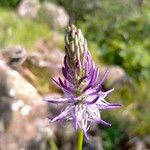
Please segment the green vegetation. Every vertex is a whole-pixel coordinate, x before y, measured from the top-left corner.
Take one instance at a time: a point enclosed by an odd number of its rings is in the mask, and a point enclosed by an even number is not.
[[[0,44],[0,48],[3,48],[9,45],[20,44],[24,45],[25,47],[30,49],[31,51],[31,48],[36,41],[40,38],[50,36],[51,34],[50,30],[47,25],[46,25],[42,23],[38,23],[34,21],[34,22],[30,20],[24,18],[20,18],[15,12],[9,9],[0,8]]]
[[[135,87],[137,88],[133,89],[132,89],[127,86],[119,90],[115,90],[110,97],[110,101],[112,102],[113,101],[120,100],[122,104],[123,105],[121,109],[110,111],[106,113],[102,113],[103,118],[105,118],[105,120],[110,120],[108,121],[112,123],[112,128],[104,128],[104,130],[102,130],[102,135],[105,149],[108,150],[112,149],[113,150],[119,150],[121,149],[121,145],[125,144],[129,139],[129,138],[137,136],[142,137],[146,135],[150,134],[150,128],[149,130],[150,122],[150,116],[149,118],[150,112],[150,102],[149,104],[150,94],[146,91],[149,87],[150,83],[150,81],[144,82],[146,81],[143,81],[139,83],[136,83]]]
[[[18,3],[19,5],[20,0],[0,0],[0,4],[1,6],[10,7],[8,8],[13,7],[13,8],[17,7]]]
[[[80,22],[82,28],[85,32],[89,40],[94,42],[98,45],[100,53],[100,58],[104,60],[108,64],[114,64],[119,65],[126,69],[129,75],[133,77],[134,79],[139,80],[142,78],[149,79],[149,73],[150,60],[149,56],[150,40],[149,36],[150,22],[150,18],[149,14],[150,14],[148,3],[143,4],[142,8],[136,7],[132,7],[133,5],[116,3],[116,7],[105,2],[113,2],[108,0],[109,1],[102,1],[101,9],[96,12],[96,17],[91,17],[88,14],[86,18],[87,19],[85,23]],[[132,8],[130,11],[129,6]]]

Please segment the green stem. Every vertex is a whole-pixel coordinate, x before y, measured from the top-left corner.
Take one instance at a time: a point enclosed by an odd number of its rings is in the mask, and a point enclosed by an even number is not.
[[[78,137],[77,150],[82,150],[83,140],[83,133],[82,129],[79,129],[78,132]]]

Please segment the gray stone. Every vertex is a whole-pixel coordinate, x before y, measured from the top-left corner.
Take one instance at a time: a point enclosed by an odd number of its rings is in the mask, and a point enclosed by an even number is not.
[[[134,86],[131,80],[127,74],[124,69],[119,66],[115,66],[116,65],[112,66],[109,66],[108,68],[109,72],[107,77],[106,78],[105,82],[108,87],[112,87],[119,88],[123,86],[129,85],[130,87],[134,89]],[[105,72],[107,67],[100,66],[100,69],[101,75]]]
[[[7,48],[4,50],[2,55],[4,60],[7,64],[8,65],[12,68],[15,69],[20,69],[21,66],[26,59],[27,53],[26,54],[26,50],[23,46],[17,45],[19,46],[11,46]]]
[[[149,149],[150,147],[150,135],[148,135],[143,138],[143,139],[145,143],[148,147]]]
[[[39,0],[22,0],[19,5],[18,10],[18,14],[23,17],[26,17],[31,19],[35,19],[37,16],[38,11],[40,8],[40,4]]]
[[[57,29],[64,28],[68,25],[69,17],[68,15],[64,9],[64,8],[53,3],[48,2],[44,2],[41,7],[38,13],[39,20],[46,22],[48,25],[54,29]]]
[[[89,141],[87,141],[85,147],[84,146],[83,150],[103,150],[103,146],[101,137],[99,136],[93,136],[95,137],[91,137]]]
[[[37,42],[35,46],[36,51],[33,52],[28,54],[27,60],[31,65],[32,63],[33,67],[40,68],[46,68],[49,72],[52,77],[58,76],[62,76],[61,70],[62,64],[63,66],[64,51],[63,51],[59,48],[55,47],[54,48],[52,44],[51,46],[51,41],[50,41],[41,40]]]
[[[25,79],[16,71],[7,66],[5,63],[1,63],[0,68],[0,123],[0,131],[2,136],[1,137],[1,150],[6,150],[13,149],[17,150],[22,149],[28,149],[27,146],[32,149],[37,149],[38,146],[40,150],[40,144],[44,138],[46,143],[45,135],[47,131],[46,129],[48,124],[48,120],[46,118],[48,115],[48,108],[47,103],[43,102],[42,98],[39,94],[34,86],[32,85]],[[53,137],[53,132],[50,127],[49,132],[50,132],[49,137]],[[14,95],[9,96],[10,90],[14,90]],[[5,91],[1,92],[1,91],[5,86]],[[36,144],[36,147],[32,147],[35,146]]]

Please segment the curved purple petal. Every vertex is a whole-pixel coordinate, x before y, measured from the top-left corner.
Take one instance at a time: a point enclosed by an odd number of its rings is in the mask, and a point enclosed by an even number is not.
[[[100,122],[99,123],[104,125],[111,126],[111,124],[106,122],[107,121],[105,121],[101,119],[97,120],[96,121],[96,122]]]
[[[70,115],[69,111],[74,107],[68,107],[63,111],[59,114],[59,115],[52,119],[49,120],[52,122],[53,122],[63,119],[65,119],[70,116]]]
[[[120,108],[121,106],[121,104],[97,104],[97,105],[100,110],[107,109],[111,109]]]
[[[98,96],[93,100],[91,101],[87,101],[84,103],[89,104],[94,104],[99,98],[99,96]]]
[[[71,88],[70,88],[65,85],[61,79],[62,78],[59,78],[59,82],[62,88],[63,88],[69,92],[75,93],[74,92]]]
[[[83,89],[82,94],[86,92],[86,91],[92,87],[93,86],[89,84]]]
[[[99,81],[96,85],[97,86],[101,85],[103,83],[107,76],[109,72],[109,68],[108,70],[107,68],[105,72]]]
[[[98,94],[100,98],[100,99],[104,99],[108,94],[114,91],[114,88],[108,91],[104,92],[102,92],[98,93]]]
[[[72,103],[72,101],[70,100],[67,99],[69,98],[44,98],[43,100],[48,102],[51,103],[57,104],[60,103]]]

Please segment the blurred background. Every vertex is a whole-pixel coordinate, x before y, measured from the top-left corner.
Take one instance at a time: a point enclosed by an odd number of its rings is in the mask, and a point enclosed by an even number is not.
[[[90,51],[96,64],[100,68],[101,74],[109,66],[110,72],[103,86],[105,90],[115,87],[115,91],[106,99],[110,102],[117,102],[123,105],[120,109],[102,112],[102,117],[107,121],[112,123],[112,127],[106,127],[99,125],[92,126],[89,132],[90,141],[84,141],[84,150],[139,150],[150,149],[150,91],[149,93],[150,84],[150,2],[147,0],[59,0],[0,0],[0,150],[74,150],[76,147],[76,136],[70,123],[64,124],[57,123],[49,124],[46,116],[54,116],[59,113],[62,106],[48,105],[42,101],[42,96],[61,97],[62,93],[59,88],[52,83],[51,77],[62,76],[60,69],[63,63],[64,51],[64,34],[69,21],[73,23],[82,30],[83,34],[87,40]]]

